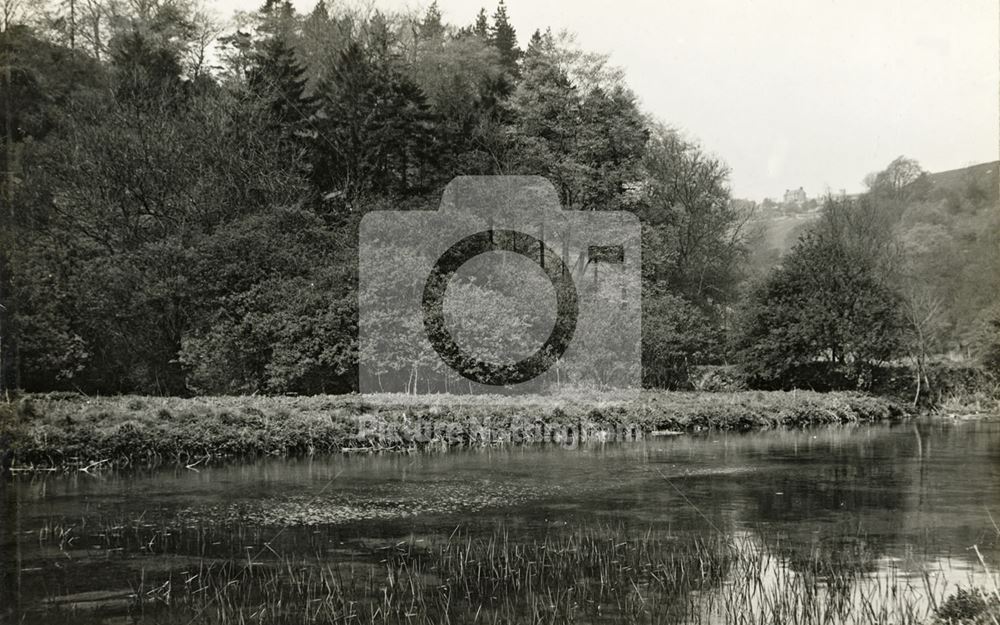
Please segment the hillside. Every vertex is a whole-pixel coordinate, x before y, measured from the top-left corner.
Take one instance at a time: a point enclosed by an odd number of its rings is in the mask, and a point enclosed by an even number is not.
[[[899,187],[874,191],[868,195],[875,208],[889,216],[894,237],[904,255],[897,263],[908,277],[908,289],[919,288],[926,302],[936,302],[941,350],[967,356],[990,310],[1000,305],[1000,160],[941,172],[922,172],[910,182]],[[819,216],[820,210],[800,210],[780,204],[766,202],[758,207],[757,233],[752,262],[756,275],[767,275],[792,247],[803,230]]]
[[[994,161],[946,171],[928,174],[927,179],[930,184],[930,190],[931,194],[951,193],[958,192],[970,186],[980,189],[989,194],[987,198],[996,206],[1000,197],[1000,161]]]
[[[903,208],[904,222],[935,222],[944,225],[955,221],[958,214],[983,216],[994,209],[1000,211],[1000,160],[939,172],[929,173],[909,186],[914,196]],[[754,221],[760,232],[758,255],[778,258],[790,249],[804,228],[818,216],[822,201],[820,197],[817,204],[801,208],[767,200],[758,206],[757,217]],[[914,205],[928,202],[939,205],[944,211],[945,215],[927,219],[920,207]]]

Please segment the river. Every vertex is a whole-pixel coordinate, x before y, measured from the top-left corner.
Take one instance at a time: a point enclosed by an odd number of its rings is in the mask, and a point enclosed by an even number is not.
[[[217,560],[323,553],[329,559],[352,559],[385,545],[488,535],[500,528],[511,541],[525,543],[585,526],[605,528],[606,532],[653,531],[680,534],[725,534],[781,553],[786,564],[802,553],[821,553],[835,561],[844,550],[862,554],[872,578],[918,579],[924,610],[959,585],[989,583],[981,565],[1000,562],[1000,422],[951,422],[924,420],[896,424],[745,433],[709,433],[608,444],[534,446],[370,456],[345,455],[183,467],[15,476],[3,489],[3,532],[0,547],[0,613],[13,622],[49,622],[53,605],[70,621],[125,622],[140,583],[153,588],[172,573],[191,571],[197,558]]]

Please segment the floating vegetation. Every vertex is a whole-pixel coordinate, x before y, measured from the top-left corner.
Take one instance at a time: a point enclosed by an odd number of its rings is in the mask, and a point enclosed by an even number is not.
[[[551,496],[562,491],[564,487],[560,484],[524,484],[486,480],[455,480],[444,483],[408,483],[405,489],[391,489],[384,485],[367,487],[363,492],[341,491],[318,496],[293,495],[279,498],[271,497],[264,500],[234,503],[228,506],[203,506],[181,510],[178,516],[186,521],[205,521],[244,522],[263,525],[282,526],[332,524],[373,520],[384,520],[431,514],[466,514],[486,508],[517,505],[542,497]]]

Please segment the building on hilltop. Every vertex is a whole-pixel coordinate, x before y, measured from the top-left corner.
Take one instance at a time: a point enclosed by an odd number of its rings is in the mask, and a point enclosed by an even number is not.
[[[808,198],[803,188],[801,186],[796,190],[785,190],[783,202],[785,204],[794,204],[801,207],[806,202]]]

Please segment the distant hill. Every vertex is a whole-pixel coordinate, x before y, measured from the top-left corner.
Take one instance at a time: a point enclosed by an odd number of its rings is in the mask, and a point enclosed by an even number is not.
[[[934,200],[954,203],[973,198],[977,207],[995,207],[1000,209],[1000,160],[940,172],[928,173],[926,177],[913,185],[923,185],[921,195]],[[770,257],[779,257],[791,248],[804,228],[818,217],[822,204],[822,198],[818,198],[804,207],[769,201],[759,204],[755,223],[762,231],[760,244]]]
[[[931,193],[938,193],[961,192],[973,185],[989,193],[989,198],[995,204],[1000,198],[1000,160],[956,169],[934,173],[930,173],[927,177],[930,184]]]

